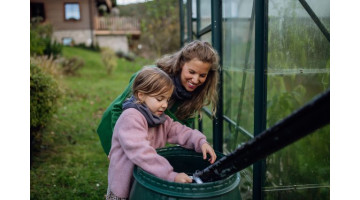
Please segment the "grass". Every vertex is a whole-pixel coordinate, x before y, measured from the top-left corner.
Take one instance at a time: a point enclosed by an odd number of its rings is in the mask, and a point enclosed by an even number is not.
[[[105,109],[118,94],[120,94],[127,85],[131,75],[145,65],[153,62],[139,58],[132,62],[127,61],[123,59],[118,59],[118,66],[112,75],[107,75],[98,52],[91,51],[78,48],[64,47],[63,52],[64,57],[68,57],[76,55],[84,59],[85,65],[80,71],[79,76],[71,77],[64,77],[62,80],[63,89],[64,93],[60,102],[59,109],[48,126],[43,133],[42,151],[35,156],[30,172],[31,183],[30,190],[30,199],[103,199],[107,189],[107,177],[108,161],[106,156],[101,147],[96,130],[98,124]]]

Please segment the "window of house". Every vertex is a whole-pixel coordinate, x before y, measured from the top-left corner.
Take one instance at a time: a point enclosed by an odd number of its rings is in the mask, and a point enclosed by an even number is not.
[[[64,46],[72,46],[73,42],[73,39],[69,37],[64,37],[66,38],[62,38],[62,42]]]
[[[80,20],[80,8],[79,3],[65,3],[65,20],[76,20],[74,21]]]
[[[44,4],[42,3],[30,3],[30,19],[31,19],[39,17],[41,22],[43,22],[45,19],[45,15]]]

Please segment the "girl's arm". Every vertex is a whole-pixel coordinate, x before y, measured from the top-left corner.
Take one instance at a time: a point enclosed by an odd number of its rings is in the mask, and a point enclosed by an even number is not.
[[[156,176],[165,180],[171,181],[175,181],[175,177],[179,174],[175,172],[174,173],[173,168],[167,160],[163,157],[157,154],[156,150],[151,146],[147,138],[148,136],[148,131],[146,119],[137,111],[133,112],[126,112],[131,110],[129,108],[121,115],[119,120],[121,120],[117,126],[119,126],[115,130],[114,134],[118,134],[118,137],[120,144],[124,151],[127,157],[136,165],[137,165],[146,171]]]
[[[202,152],[203,156],[203,160],[207,158],[207,154],[209,154],[211,158],[210,157],[209,161],[212,165],[214,163],[216,159],[216,155],[213,149],[208,143],[205,136],[199,131],[195,129],[188,128],[187,126],[183,125],[182,126],[179,122],[175,122],[169,118],[166,122],[165,127],[169,127],[168,134],[169,135],[168,140],[169,143],[175,143],[179,144],[184,147],[190,149],[194,149],[198,152]]]
[[[174,144],[178,144],[186,148],[191,149],[195,149],[196,152],[202,152],[201,147],[204,143],[207,143],[205,135],[203,135],[200,131],[193,129],[174,121],[169,117],[167,116],[168,119],[165,122],[165,127],[167,128],[166,132],[168,133],[168,142]]]

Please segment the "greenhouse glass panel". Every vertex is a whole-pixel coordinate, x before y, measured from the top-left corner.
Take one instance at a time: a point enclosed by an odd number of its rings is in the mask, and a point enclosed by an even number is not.
[[[200,0],[200,29],[204,29],[202,28],[209,26],[211,23],[211,1],[207,0]]]
[[[227,154],[251,139],[253,137],[254,125],[254,49],[255,42],[254,33],[254,25],[253,0],[223,0],[222,4],[223,10],[223,19],[222,23],[223,27],[223,79],[223,113],[225,117],[223,129],[223,152]],[[239,186],[240,193],[243,200],[252,199],[253,177],[253,173],[252,166],[240,171],[241,178],[241,182]]]
[[[226,19],[236,18],[241,19],[250,19],[252,14],[254,1],[252,0],[223,0],[222,3],[222,8],[223,18]]]
[[[210,43],[211,45],[212,43],[212,37],[211,32],[209,32],[203,35],[199,38],[201,41],[205,41]]]
[[[301,107],[316,96],[330,88],[330,44],[319,28],[311,18],[302,5],[297,1],[269,0],[269,7],[268,36],[268,62],[267,105],[267,127],[271,127],[277,122]],[[264,190],[265,194],[265,199],[329,199],[330,187],[330,132],[329,125],[276,153],[269,156],[266,160],[266,178]],[[323,17],[322,21],[330,21],[329,17]],[[313,6],[318,2],[312,1],[310,6]],[[314,13],[320,13],[315,8]]]
[[[196,0],[192,0],[192,32],[196,34],[193,34],[193,40],[196,40],[197,38],[198,31],[197,28],[197,21],[198,23],[197,16],[197,7]]]
[[[252,17],[252,12],[253,0],[234,1],[226,0],[222,2],[224,7],[223,16],[223,85],[224,95],[223,99],[224,103],[224,109],[222,113],[234,123],[230,123],[225,119],[223,132],[224,134],[224,152],[231,152],[237,147],[251,138],[253,132],[254,104],[254,43],[254,17]],[[236,128],[235,124],[240,128]]]
[[[285,117],[295,110],[299,108],[314,97],[330,88],[330,44],[322,33],[298,1],[290,2],[284,2],[280,0],[274,1],[269,1],[268,60],[268,127],[272,126],[276,122]],[[282,6],[286,6],[279,10],[279,4],[272,3],[275,2],[281,2]]]
[[[306,0],[307,3],[311,8],[320,20],[325,27],[326,27],[329,32],[330,30],[330,1],[328,0]]]
[[[330,145],[329,141],[330,133],[330,126],[328,125],[320,129],[290,146],[286,147],[278,152],[267,157],[266,162],[267,166],[266,185],[263,189],[265,195],[265,199],[300,199],[330,199]]]
[[[241,197],[242,197],[242,200],[252,200],[253,198],[253,192],[252,194],[253,188],[253,167],[252,165],[244,169],[239,172],[241,177],[240,180],[239,188]]]

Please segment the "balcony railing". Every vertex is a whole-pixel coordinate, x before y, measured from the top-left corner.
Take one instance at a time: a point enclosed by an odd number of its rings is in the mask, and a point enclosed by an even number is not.
[[[140,33],[140,24],[138,19],[129,17],[96,17],[95,20],[95,26],[96,34],[128,34],[139,35]]]

